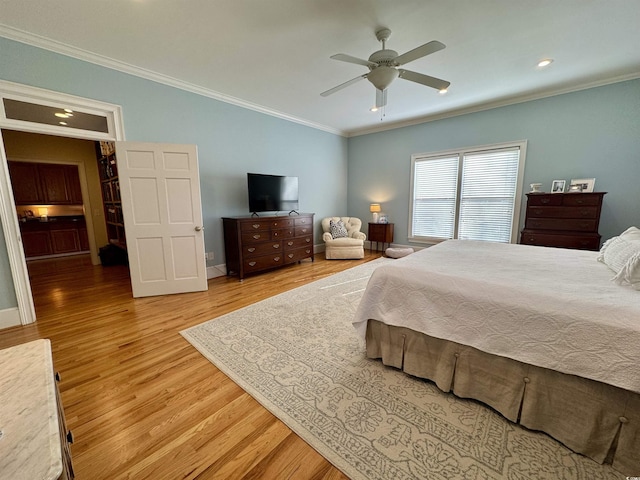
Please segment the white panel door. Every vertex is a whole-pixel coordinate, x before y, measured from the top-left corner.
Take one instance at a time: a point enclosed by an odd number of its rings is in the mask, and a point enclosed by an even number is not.
[[[116,142],[116,154],[132,287],[134,297],[139,297],[207,290],[203,227],[197,152],[196,145],[182,145],[128,142]]]

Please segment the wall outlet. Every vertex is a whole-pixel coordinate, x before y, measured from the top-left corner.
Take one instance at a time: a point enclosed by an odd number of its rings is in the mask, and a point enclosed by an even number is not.
[[[206,252],[205,256],[206,260],[214,260],[214,252]]]

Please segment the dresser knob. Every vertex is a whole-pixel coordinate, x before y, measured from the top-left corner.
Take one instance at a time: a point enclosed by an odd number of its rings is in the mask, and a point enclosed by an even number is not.
[[[253,247],[246,249],[249,251],[247,252],[253,253],[256,249]]]
[[[294,254],[290,253],[292,254],[288,254],[289,259],[290,258],[293,258]]]
[[[254,229],[258,229],[260,226],[260,224],[254,224],[252,226]]]
[[[249,262],[249,266],[253,267],[254,266],[255,266],[257,262],[253,261],[251,262]]]
[[[306,239],[306,243],[310,243],[311,240],[308,238]]]
[[[278,255],[278,257],[274,257],[274,261],[277,262],[281,259],[280,258]]]
[[[291,241],[290,241],[286,244],[289,246],[293,246],[293,242]]]
[[[542,198],[541,201],[542,204],[546,204],[550,202],[550,199],[548,198]]]
[[[273,248],[276,249],[280,248],[280,244],[273,244]]]
[[[256,239],[256,240],[261,238],[261,235],[260,234],[257,234],[253,235],[253,238]]]

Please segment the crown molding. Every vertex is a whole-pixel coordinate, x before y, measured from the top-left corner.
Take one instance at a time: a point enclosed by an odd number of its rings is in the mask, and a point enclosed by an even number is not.
[[[347,136],[347,132],[300,118],[231,96],[162,74],[91,52],[48,38],[8,26],[0,23],[0,36],[15,41],[111,69],[186,91],[285,120],[341,136]]]
[[[388,124],[385,126],[378,126],[371,128],[351,130],[347,135],[349,138],[359,136],[427,123],[434,121],[502,107],[561,95],[636,79],[640,78],[640,72],[628,74],[575,85],[568,87],[546,90],[539,92],[509,97],[485,103],[481,103],[468,107],[446,111],[430,115],[418,117],[413,119]]]

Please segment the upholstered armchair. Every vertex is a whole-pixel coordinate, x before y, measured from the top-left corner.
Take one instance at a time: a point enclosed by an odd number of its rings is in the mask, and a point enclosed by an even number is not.
[[[360,219],[353,217],[328,217],[321,220],[321,224],[323,229],[323,240],[325,243],[325,255],[326,259],[360,259],[364,257],[364,242],[367,236],[360,230],[362,223]]]

